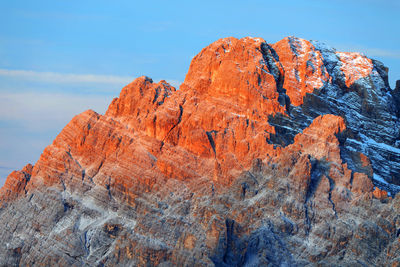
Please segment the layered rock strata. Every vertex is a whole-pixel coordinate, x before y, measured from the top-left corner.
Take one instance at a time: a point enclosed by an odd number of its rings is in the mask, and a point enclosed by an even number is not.
[[[339,52],[323,44],[290,36],[274,44],[268,44],[263,39],[246,37],[242,39],[230,38],[221,39],[205,48],[193,59],[185,80],[178,90],[164,81],[154,83],[149,77],[140,77],[122,89],[119,97],[114,99],[104,115],[88,110],[74,117],[42,154],[34,166],[28,165],[22,170],[11,173],[0,192],[0,235],[4,241],[0,246],[0,265],[44,265],[103,266],[126,265],[149,266],[240,266],[369,265],[400,265],[400,198],[396,194],[400,189],[400,165],[399,88],[391,89],[388,84],[387,69],[383,64],[358,53]]]

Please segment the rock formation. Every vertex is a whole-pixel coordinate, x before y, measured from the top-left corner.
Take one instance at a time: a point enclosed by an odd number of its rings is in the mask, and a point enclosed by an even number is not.
[[[0,264],[5,266],[32,265],[112,266],[119,265],[154,266],[284,266],[325,265],[333,266],[400,265],[400,195],[400,164],[399,85],[393,91],[388,84],[387,68],[381,63],[358,53],[339,52],[323,44],[294,37],[289,37],[270,45],[260,38],[222,38],[202,50],[192,61],[185,80],[178,90],[164,81],[154,83],[149,77],[140,77],[122,89],[119,97],[114,99],[104,115],[88,110],[73,118],[50,145],[46,147],[38,161],[10,174],[0,193],[0,235],[4,241],[0,246]]]

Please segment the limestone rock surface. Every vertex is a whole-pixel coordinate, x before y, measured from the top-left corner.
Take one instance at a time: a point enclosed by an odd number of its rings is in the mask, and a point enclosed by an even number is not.
[[[140,77],[122,89],[119,97],[114,99],[104,115],[88,110],[74,117],[44,151],[34,166],[29,164],[20,171],[12,171],[0,192],[0,265],[5,266],[309,266],[398,266],[400,262],[400,163],[399,85],[393,90],[389,87],[387,69],[383,64],[358,53],[339,52],[319,42],[289,37],[271,45],[261,38],[248,37],[240,39],[231,37],[218,40],[205,48],[193,59],[184,81],[178,90],[163,80],[156,83],[146,76]]]

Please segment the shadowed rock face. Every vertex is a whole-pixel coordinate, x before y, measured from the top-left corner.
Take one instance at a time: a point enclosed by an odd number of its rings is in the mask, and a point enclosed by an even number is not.
[[[140,77],[122,89],[119,98],[114,99],[104,116],[90,110],[76,116],[44,151],[36,164],[10,174],[0,193],[0,235],[4,241],[0,246],[0,265],[96,265],[103,266],[126,265],[149,266],[291,266],[313,264],[339,266],[400,264],[400,216],[400,198],[394,195],[400,190],[399,89],[390,90],[387,80],[387,69],[379,62],[357,53],[338,52],[325,45],[293,37],[286,38],[274,44],[268,44],[262,38],[223,38],[205,48],[193,59],[184,82],[178,91],[165,81],[154,83],[149,77]]]

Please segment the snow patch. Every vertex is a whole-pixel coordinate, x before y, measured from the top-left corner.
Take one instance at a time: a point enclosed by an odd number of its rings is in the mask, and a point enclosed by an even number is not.
[[[246,116],[242,114],[238,114],[233,112],[230,113],[233,115],[239,117],[246,117]]]
[[[390,184],[386,181],[379,175],[375,173],[373,175],[373,180],[380,182],[387,185]]]
[[[396,154],[400,154],[400,149],[386,144],[377,142],[371,138],[368,137],[360,133],[361,134],[359,134],[363,141],[363,143],[364,143],[370,146],[377,148],[381,150],[389,151]],[[358,143],[360,143],[359,141]],[[365,145],[364,146],[365,148]]]

